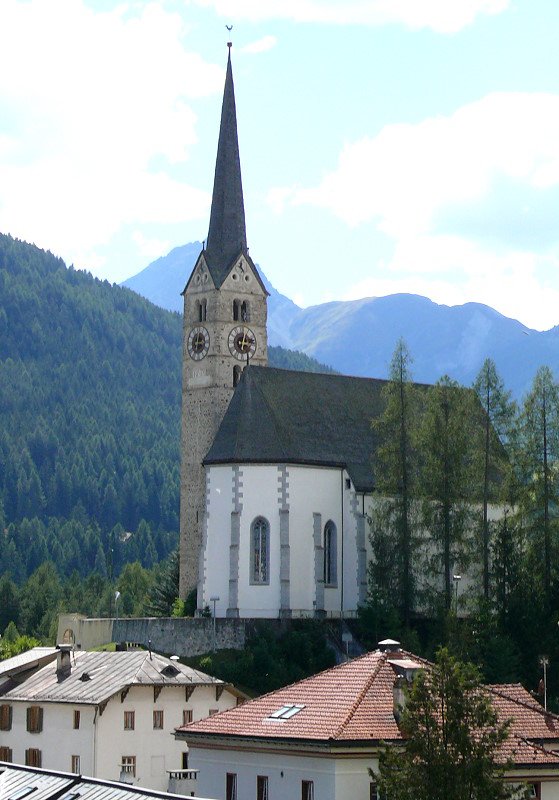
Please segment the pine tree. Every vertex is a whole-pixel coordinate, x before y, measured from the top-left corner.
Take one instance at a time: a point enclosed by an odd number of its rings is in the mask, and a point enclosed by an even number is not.
[[[457,661],[444,649],[438,651],[433,669],[421,671],[414,681],[400,719],[400,728],[406,741],[404,749],[388,746],[380,753],[378,774],[373,774],[377,781],[381,796],[396,800],[495,800],[511,796],[503,780],[504,765],[499,758],[499,749],[509,737],[510,721],[500,722],[491,704],[490,696],[481,685],[481,675],[475,666]]]

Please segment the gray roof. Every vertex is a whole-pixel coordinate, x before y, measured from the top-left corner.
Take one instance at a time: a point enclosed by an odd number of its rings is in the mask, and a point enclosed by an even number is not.
[[[381,393],[387,381],[336,375],[290,371],[266,367],[251,366],[245,369],[212,445],[205,459],[204,464],[237,463],[292,463],[346,468],[357,491],[371,492],[374,487],[374,455],[379,441],[370,422],[381,413],[384,404]]]
[[[72,667],[70,674],[62,678],[57,675],[55,663],[51,663],[38,670],[20,684],[13,682],[0,687],[1,699],[35,702],[68,702],[90,704],[99,704],[131,686],[145,685],[150,686],[177,686],[226,685],[223,681],[155,653],[150,654],[145,651],[99,652],[76,651],[71,654]],[[172,674],[178,669],[178,674]]]
[[[205,253],[206,262],[216,288],[220,287],[227,276],[235,259],[242,253],[247,254],[246,230],[237,129],[235,98],[230,54],[229,50],[222,109],[208,238]]]
[[[0,680],[6,676],[14,675],[36,667],[49,662],[56,658],[57,649],[53,647],[35,647],[16,656],[0,661]]]
[[[34,768],[0,762],[0,799],[8,800],[19,791],[28,788],[33,788],[33,792],[28,795],[29,800],[65,800],[77,795],[82,800],[133,800],[144,797],[155,798],[178,798],[178,795],[161,792],[121,783],[85,777],[79,775]]]

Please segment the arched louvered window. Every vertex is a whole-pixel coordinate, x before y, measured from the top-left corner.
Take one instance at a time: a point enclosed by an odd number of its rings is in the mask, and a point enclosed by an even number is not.
[[[251,550],[250,579],[252,584],[269,584],[269,556],[270,534],[270,527],[268,521],[262,517],[257,517],[253,522],[251,526]]]
[[[203,299],[198,301],[198,321],[202,322],[206,321],[207,315],[207,300]]]
[[[326,523],[324,530],[324,582],[326,586],[333,586],[337,585],[337,530],[335,525],[331,520]]]

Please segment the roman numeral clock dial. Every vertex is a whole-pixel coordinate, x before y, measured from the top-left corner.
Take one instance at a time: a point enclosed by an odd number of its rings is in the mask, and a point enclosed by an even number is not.
[[[256,337],[250,328],[243,326],[237,326],[231,330],[228,339],[228,345],[231,353],[238,361],[245,361],[253,357],[256,351]]]
[[[202,360],[207,354],[209,347],[210,339],[208,331],[203,326],[197,326],[190,331],[187,342],[188,353],[193,360],[198,361]]]

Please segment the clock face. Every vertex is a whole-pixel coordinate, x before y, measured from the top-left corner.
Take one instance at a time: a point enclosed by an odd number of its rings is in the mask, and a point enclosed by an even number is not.
[[[236,326],[230,333],[228,339],[228,344],[231,354],[240,361],[245,361],[249,358],[252,358],[256,350],[256,338],[254,333],[246,326]]]
[[[187,342],[188,353],[193,360],[198,361],[205,357],[209,348],[210,339],[208,331],[203,326],[197,326],[190,331]]]

